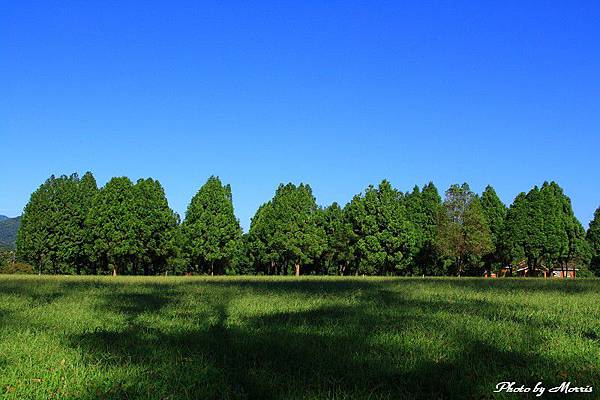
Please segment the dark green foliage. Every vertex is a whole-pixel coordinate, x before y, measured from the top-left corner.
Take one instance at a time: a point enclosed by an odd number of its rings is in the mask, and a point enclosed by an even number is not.
[[[481,199],[481,205],[489,226],[495,251],[484,256],[485,269],[488,271],[497,271],[506,261],[505,251],[502,247],[501,237],[504,227],[504,223],[507,211],[507,207],[500,200],[492,186],[488,185],[482,194]]]
[[[405,201],[408,217],[415,227],[415,252],[411,268],[413,275],[442,275],[444,271],[435,243],[437,227],[437,219],[443,207],[441,198],[437,189],[431,181],[420,190],[416,185],[413,191],[405,196]]]
[[[41,272],[52,273],[78,273],[89,263],[85,249],[86,234],[84,230],[84,222],[96,190],[96,183],[91,173],[87,173],[81,180],[77,174],[58,177],[51,176],[32,196],[25,209],[18,234],[17,247],[17,254],[19,258],[38,267]]]
[[[393,188],[389,182],[384,179],[377,188],[369,186],[363,196],[356,195],[346,208],[347,217],[353,229],[356,238],[355,251],[355,273],[373,275],[405,275],[410,274],[410,268],[417,244],[417,231],[414,224],[409,220],[402,193]]]
[[[179,217],[169,207],[163,188],[158,181],[149,178],[140,180],[133,186],[135,203],[134,207],[136,227],[136,235],[139,245],[134,262],[135,274],[142,272],[146,275],[164,273],[167,267],[169,259],[177,253],[174,235],[179,223]]]
[[[191,271],[212,274],[234,273],[235,263],[241,255],[241,242],[242,230],[234,214],[231,189],[229,185],[223,185],[218,177],[211,176],[193,198],[187,210],[185,219],[182,225],[182,239],[184,252],[188,258]]]
[[[590,270],[599,277],[600,275],[600,207],[595,211],[593,220],[590,222],[586,237],[591,255]]]
[[[482,258],[494,251],[494,246],[491,232],[480,199],[472,192],[467,184],[463,182],[461,186],[454,184],[447,190],[444,205],[444,211],[439,215],[437,237],[436,242],[439,250],[451,263],[452,267],[451,272],[460,276],[464,273],[471,275],[480,275],[482,271]]]
[[[542,266],[549,269],[560,269],[573,264],[586,265],[590,257],[590,250],[585,238],[585,231],[574,215],[569,197],[565,196],[561,188],[554,182],[549,183],[545,182],[541,188],[535,187],[526,194],[522,193],[518,195],[514,202],[508,210],[503,235],[503,246],[508,250],[508,254],[514,263],[525,259],[530,272],[534,273]]]
[[[126,177],[112,179],[99,191],[87,216],[86,223],[92,242],[93,265],[99,268],[95,273],[132,274],[155,274],[165,272],[169,257],[177,251],[173,248],[173,235],[179,219],[169,207],[162,187],[159,182],[152,179],[140,179],[135,185]]]
[[[18,230],[20,225],[21,217],[10,218],[2,216],[3,217],[0,221],[0,245],[11,248],[14,248],[16,243]]]
[[[231,274],[408,275],[480,275],[505,267],[526,264],[533,276],[540,267],[551,269],[578,268],[582,276],[593,271],[600,273],[597,214],[587,234],[574,215],[570,200],[556,183],[548,183],[518,195],[508,210],[489,185],[479,198],[466,184],[450,186],[443,203],[436,187],[431,183],[406,193],[396,190],[386,179],[377,187],[370,186],[343,207],[336,203],[324,208],[318,207],[309,185],[280,185],[272,199],[257,210],[247,234],[243,234],[233,209],[231,189],[216,177],[210,177],[190,202],[184,222],[179,225],[179,216],[170,209],[162,185],[153,179],[140,179],[134,184],[127,178],[113,178],[99,191],[90,172],[80,179],[77,174],[50,178],[33,193],[24,213],[17,246],[17,259],[32,264],[40,273],[85,274]],[[0,225],[12,220],[0,217]]]
[[[347,275],[351,273],[351,265],[355,259],[354,250],[355,252],[356,235],[353,230],[351,225],[347,220],[345,210],[341,208],[336,202],[319,212],[319,226],[321,226],[325,234],[326,242],[326,246],[317,263],[317,273],[327,275]]]
[[[253,262],[258,272],[269,274],[289,274],[291,267],[296,275],[307,273],[306,269],[314,269],[314,262],[320,257],[326,246],[326,241],[324,229],[319,223],[319,211],[310,186],[304,184],[296,185],[290,183],[280,185],[271,201],[261,206],[252,220],[248,240]]]
[[[507,208],[500,200],[492,186],[488,185],[482,194],[481,199],[481,204],[483,208],[483,211],[487,219],[494,244],[499,243],[499,237],[503,229],[504,221],[506,216]]]
[[[586,240],[586,231],[574,214],[571,203],[570,198],[565,195],[562,190],[554,181],[552,184],[556,191],[556,196],[558,196],[562,209],[561,218],[562,229],[565,230],[567,238],[567,245],[559,255],[556,268],[563,268],[580,266],[584,269],[589,266],[592,255],[592,250],[589,244]]]
[[[135,212],[136,202],[133,184],[129,178],[121,177],[111,179],[98,193],[95,197],[90,211],[86,220],[86,225],[90,231],[90,235],[92,239],[92,251],[94,264],[99,266],[100,270],[92,273],[111,273],[116,274],[137,272],[134,265],[137,256],[137,252],[141,250],[137,235],[137,224]]]
[[[167,247],[171,250],[171,255],[167,260],[167,264],[165,270],[165,275],[173,275],[182,274],[190,271],[189,262],[189,258],[187,255],[185,248],[185,240],[182,227],[181,225],[177,225],[173,230]],[[179,222],[179,217],[177,214],[177,222]]]
[[[253,269],[256,274],[277,274],[282,271],[281,268],[276,268],[280,259],[275,248],[271,245],[273,236],[275,231],[274,220],[272,217],[272,202],[268,202],[260,206],[252,219],[248,234],[244,236],[244,241]]]

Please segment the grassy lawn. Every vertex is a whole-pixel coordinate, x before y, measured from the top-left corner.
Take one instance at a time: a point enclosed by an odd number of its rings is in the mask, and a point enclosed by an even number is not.
[[[31,277],[1,276],[0,281],[0,395],[9,398],[52,398],[245,399],[356,398],[427,399],[450,398],[526,398],[518,394],[493,395],[496,383],[509,380],[532,386],[541,380],[547,388],[568,381],[580,386],[593,385],[595,393],[578,397],[597,398],[600,390],[600,280],[436,279],[319,278],[251,278]]]

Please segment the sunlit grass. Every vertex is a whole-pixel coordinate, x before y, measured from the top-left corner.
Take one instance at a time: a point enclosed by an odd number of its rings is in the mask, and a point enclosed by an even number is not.
[[[575,385],[593,385],[600,391],[600,280],[438,279],[332,278],[184,277],[31,277],[1,276],[0,281],[0,394],[8,398],[125,398],[172,399],[239,398],[272,399],[331,398],[495,398],[492,392],[497,382],[510,381],[533,385],[540,380],[548,387],[569,380]]]

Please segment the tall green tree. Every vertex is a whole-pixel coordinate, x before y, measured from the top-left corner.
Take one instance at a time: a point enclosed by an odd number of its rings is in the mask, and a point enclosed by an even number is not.
[[[600,207],[595,211],[593,220],[590,222],[589,227],[586,234],[586,238],[588,242],[590,249],[591,255],[590,270],[599,277],[600,275]]]
[[[86,226],[90,231],[90,236],[92,241],[91,252],[95,266],[100,268],[92,273],[105,273],[110,272],[114,275],[136,273],[135,262],[138,257],[143,256],[141,239],[138,235],[138,225],[136,210],[136,192],[130,179],[126,177],[115,177],[110,180],[98,193],[94,198],[91,209],[86,219]]]
[[[92,258],[89,251],[91,247],[91,238],[90,233],[86,226],[85,222],[93,203],[94,199],[98,192],[97,182],[91,172],[86,172],[79,182],[78,189],[78,194],[76,200],[76,211],[77,231],[79,232],[76,236],[78,241],[74,247],[74,264],[78,274],[81,273],[89,274],[92,270]]]
[[[454,272],[460,276],[464,273],[479,274],[483,257],[494,250],[491,232],[479,198],[472,192],[468,184],[453,185],[447,190],[444,202],[444,211],[440,215],[438,221],[437,245],[440,252],[447,257],[454,267]]]
[[[558,184],[545,182],[540,189],[536,186],[526,194],[522,193],[518,195],[508,211],[502,237],[503,244],[513,262],[526,261],[530,274],[534,274],[542,266],[550,269],[559,268],[564,268],[576,262],[583,263],[589,258],[589,249],[584,239],[585,235],[583,228],[574,215],[570,201]]]
[[[529,207],[532,193],[540,191],[536,186],[527,194],[522,192],[517,195],[508,209],[502,234],[502,245],[505,250],[510,261],[514,264],[526,259],[529,268],[536,263],[540,253],[538,242],[542,241],[540,228],[541,218],[537,213],[532,212]]]
[[[218,177],[211,176],[192,199],[186,213],[185,219],[182,225],[186,252],[194,271],[203,272],[211,274],[222,274],[228,271],[232,273],[233,261],[240,250],[242,235],[242,231],[239,223],[234,214],[231,189],[229,185],[223,185]]]
[[[554,189],[554,194],[558,199],[560,204],[562,228],[566,232],[567,241],[566,246],[562,248],[562,252],[558,255],[559,266],[566,272],[567,268],[572,268],[581,267],[585,269],[589,266],[592,255],[592,250],[589,244],[586,240],[586,232],[583,226],[576,217],[573,211],[570,198],[566,196],[558,184],[553,181],[550,185]]]
[[[443,273],[438,252],[435,245],[435,241],[437,228],[437,219],[443,207],[441,197],[437,189],[431,181],[420,190],[418,186],[414,187],[413,191],[405,196],[405,201],[408,217],[416,229],[415,234],[416,241],[415,246],[415,251],[411,268],[411,273],[419,275],[434,275]]]
[[[277,188],[274,198],[259,209],[252,221],[250,235],[255,259],[262,263],[270,263],[266,267],[267,273],[282,273],[287,274],[289,266],[292,265],[295,275],[300,275],[307,266],[314,264],[325,248],[326,242],[324,230],[318,223],[318,207],[309,185],[302,184],[298,186],[288,183]]]
[[[132,265],[132,273],[137,274],[141,272],[145,275],[162,273],[166,270],[169,258],[177,254],[173,241],[173,237],[176,233],[176,229],[179,222],[179,216],[170,209],[164,190],[159,181],[149,178],[147,179],[139,179],[133,187],[135,222],[138,245],[138,251]]]
[[[354,259],[354,245],[356,238],[352,226],[347,220],[344,209],[340,207],[338,203],[335,202],[321,211],[321,217],[319,225],[322,226],[325,233],[326,243],[325,249],[320,258],[321,268],[320,272],[324,274],[335,275],[346,275],[350,273],[351,265]]]
[[[167,258],[165,272],[166,275],[170,274],[174,275],[183,274],[189,271],[189,260],[187,256],[186,257],[185,243],[182,225],[180,223],[180,217],[176,213],[177,221],[177,225],[173,230],[167,246],[170,251],[169,257]]]
[[[52,176],[33,193],[28,204],[25,209],[18,235],[17,246],[17,251],[20,258],[38,267],[39,272],[60,273],[68,274],[85,272],[89,261],[86,245],[87,234],[84,222],[93,198],[97,190],[95,181],[91,173],[86,173],[81,180],[77,174],[57,177]]]
[[[278,274],[283,271],[281,269],[282,259],[273,245],[273,240],[276,230],[275,222],[273,211],[273,203],[272,200],[260,206],[251,220],[250,228],[248,234],[245,239],[245,243],[250,260],[256,274],[264,274],[269,275]]]
[[[355,245],[356,273],[371,275],[405,275],[410,273],[409,268],[411,264],[417,241],[415,227],[408,217],[402,193],[392,187],[388,181],[383,180],[377,188],[369,185],[363,196],[359,195],[355,196],[346,208],[347,214],[357,240]]]
[[[16,247],[17,257],[27,262],[32,264],[38,268],[39,273],[51,271],[52,257],[56,252],[53,245],[55,241],[50,238],[52,232],[54,219],[50,213],[53,209],[52,201],[53,195],[53,185],[56,178],[53,175],[40,186],[31,196],[29,201],[24,210],[17,236]]]
[[[507,211],[507,207],[502,203],[493,187],[488,185],[482,194],[481,199],[481,205],[489,226],[495,250],[484,257],[485,266],[488,271],[496,270],[501,267],[506,258],[503,251],[501,238],[504,227],[504,223]]]

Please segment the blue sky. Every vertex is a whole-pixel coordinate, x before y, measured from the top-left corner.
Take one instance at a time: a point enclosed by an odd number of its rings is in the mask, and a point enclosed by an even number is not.
[[[386,177],[402,191],[433,180],[442,192],[452,183],[467,181],[478,193],[490,182],[507,204],[515,195],[547,180],[556,180],[572,199],[575,212],[586,227],[600,201],[600,171],[597,154],[600,147],[600,2],[459,2],[308,2],[112,2],[44,2],[3,2],[0,9],[0,137],[1,146],[0,214],[19,215],[33,190],[51,174],[92,171],[101,185],[113,176],[159,178],[175,211],[183,214],[191,197],[212,173],[232,185],[236,212],[245,228],[257,207],[272,196],[279,182],[310,182],[319,203],[346,202],[355,194]]]

